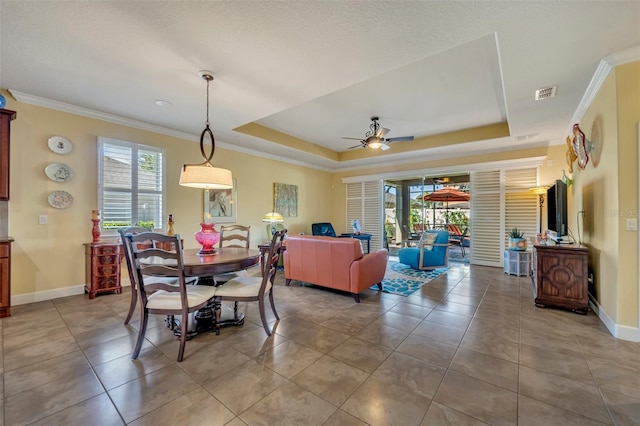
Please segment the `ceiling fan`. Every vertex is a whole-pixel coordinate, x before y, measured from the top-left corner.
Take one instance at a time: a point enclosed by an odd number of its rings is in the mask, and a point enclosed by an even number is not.
[[[385,135],[390,132],[390,129],[380,127],[378,122],[379,118],[378,116],[371,117],[372,123],[370,126],[370,130],[366,133],[364,138],[354,138],[344,137],[341,139],[359,140],[360,144],[350,147],[350,149],[361,147],[366,148],[386,150],[390,148],[388,143],[403,141],[413,141],[415,136],[409,136],[390,138],[385,138]]]

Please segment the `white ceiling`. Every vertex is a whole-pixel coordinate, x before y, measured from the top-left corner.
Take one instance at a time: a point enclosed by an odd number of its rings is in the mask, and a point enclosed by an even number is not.
[[[212,70],[217,78],[211,83],[211,123],[218,142],[224,147],[282,157],[304,164],[336,171],[384,162],[415,160],[417,156],[451,156],[470,153],[562,142],[577,108],[601,59],[640,44],[640,1],[543,2],[353,1],[136,2],[96,1],[0,1],[0,87],[8,89],[18,98],[34,103],[89,114],[106,113],[192,135],[193,141],[205,125],[206,86],[197,71]],[[252,122],[341,153],[358,142],[341,137],[364,137],[373,115],[380,117],[380,125],[392,130],[386,137],[427,136],[507,121],[511,137],[408,152],[395,147],[418,143],[398,142],[386,151],[345,161],[233,131]],[[535,103],[534,90],[557,84],[557,97]],[[170,101],[173,106],[162,109],[153,103],[159,99]]]

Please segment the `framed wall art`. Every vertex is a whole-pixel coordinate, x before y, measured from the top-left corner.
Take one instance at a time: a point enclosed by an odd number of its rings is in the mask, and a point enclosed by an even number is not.
[[[204,223],[235,223],[237,216],[237,205],[236,180],[233,178],[233,183],[234,187],[231,189],[204,189]]]
[[[298,215],[297,209],[298,205],[298,186],[280,183],[274,183],[274,210],[286,217],[297,217]]]

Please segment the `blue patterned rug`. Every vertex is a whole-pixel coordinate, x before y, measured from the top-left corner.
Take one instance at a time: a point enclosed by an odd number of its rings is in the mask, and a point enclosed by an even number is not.
[[[405,296],[410,295],[435,278],[446,272],[448,268],[442,268],[431,271],[423,271],[415,270],[404,264],[389,260],[385,277],[382,282],[383,286],[383,292]],[[371,289],[379,291],[378,286],[374,285]]]

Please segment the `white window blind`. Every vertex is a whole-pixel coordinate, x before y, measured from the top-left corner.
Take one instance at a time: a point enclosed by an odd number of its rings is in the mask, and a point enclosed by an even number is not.
[[[505,245],[508,246],[508,235],[511,229],[517,228],[525,233],[524,237],[529,240],[530,238],[535,236],[538,231],[538,196],[528,189],[536,186],[537,178],[537,168],[523,169],[505,170]]]
[[[346,184],[346,219],[345,228],[348,232],[352,232],[352,220],[359,220],[362,228],[362,232],[371,235],[370,247],[372,251],[383,247],[384,223],[384,206],[383,181],[379,180]]]
[[[164,221],[165,159],[164,149],[101,137],[98,140],[98,202],[99,208],[102,212],[102,227],[106,234],[113,233],[116,229],[133,225],[156,229],[163,228]]]
[[[497,170],[484,172],[471,172],[470,176],[471,184],[470,195],[471,193],[470,224],[471,256],[470,263],[487,266],[501,266],[502,258],[502,247],[504,223],[501,212],[501,207],[503,203],[503,194],[501,188],[501,172]]]

